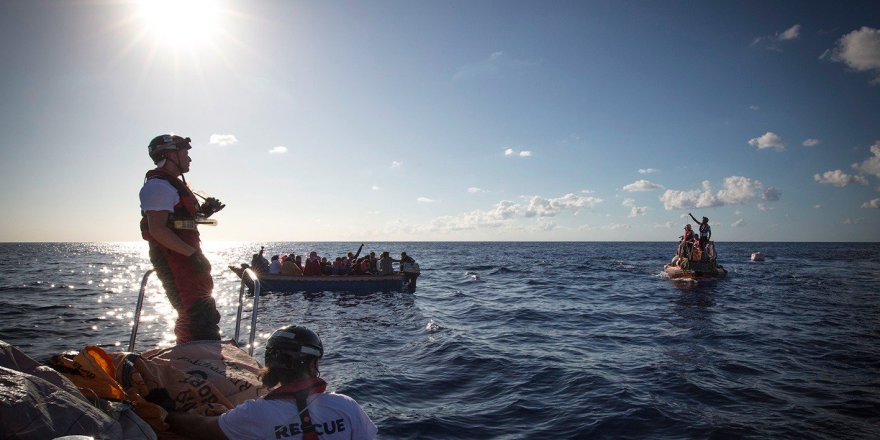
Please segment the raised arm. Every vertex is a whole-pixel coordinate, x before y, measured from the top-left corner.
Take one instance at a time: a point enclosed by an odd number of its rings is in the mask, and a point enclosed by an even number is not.
[[[701,222],[694,217],[691,213],[688,213],[691,218],[692,218],[695,223],[700,224]]]

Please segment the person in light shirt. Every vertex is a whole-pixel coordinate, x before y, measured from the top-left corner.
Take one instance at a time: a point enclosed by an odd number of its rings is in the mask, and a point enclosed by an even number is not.
[[[166,419],[173,432],[194,438],[210,440],[217,439],[281,439],[326,440],[359,439],[370,440],[376,438],[377,428],[359,404],[351,397],[326,391],[327,383],[319,377],[318,363],[324,352],[323,345],[317,334],[303,327],[291,325],[274,331],[267,344],[264,362],[266,366],[262,373],[262,383],[268,387],[275,387],[263,399],[249,400],[219,416],[209,417],[195,414],[171,412]]]
[[[202,252],[197,224],[226,206],[218,200],[209,196],[200,206],[195,195],[187,185],[184,175],[190,170],[191,159],[188,152],[192,148],[190,138],[167,134],[154,137],[148,146],[148,152],[156,167],[147,172],[139,197],[142,215],[140,226],[142,237],[149,242],[149,257],[168,298],[178,315],[174,329],[178,344],[196,340],[220,340],[219,325],[220,316],[212,296],[213,282],[210,263]]]

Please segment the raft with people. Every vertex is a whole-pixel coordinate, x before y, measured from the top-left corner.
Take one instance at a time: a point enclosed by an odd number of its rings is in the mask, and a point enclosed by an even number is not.
[[[701,226],[701,237],[697,237],[693,232],[690,224],[685,226],[684,235],[680,237],[680,241],[675,255],[670,263],[664,265],[664,273],[668,278],[678,280],[708,280],[722,278],[727,275],[727,270],[717,263],[717,254],[714,241],[710,241],[711,232],[705,233],[708,228],[708,219],[704,216]]]
[[[701,249],[698,244],[689,249],[685,250],[683,254],[674,256],[672,261],[664,266],[664,271],[668,278],[673,279],[698,280],[703,279],[716,279],[725,277],[728,271],[722,266],[717,263],[717,258],[714,241],[710,241],[705,245],[705,250]]]
[[[283,292],[304,292],[333,291],[356,292],[361,293],[383,291],[403,291],[407,289],[407,274],[403,272],[395,272],[394,274],[381,276],[377,275],[333,275],[299,276],[263,273],[258,275],[262,291]],[[243,275],[244,268],[228,266],[240,279]]]
[[[392,258],[387,250],[377,256],[375,252],[359,257],[364,245],[362,243],[357,252],[338,257],[332,262],[312,251],[303,262],[302,255],[273,255],[270,262],[263,255],[266,248],[262,247],[258,253],[254,254],[250,264],[242,264],[238,267],[228,266],[239,278],[243,278],[246,270],[250,268],[258,279],[262,290],[278,292],[310,292],[329,291],[361,293],[383,291],[405,291],[411,293],[415,291],[417,278],[420,274],[419,266],[413,258],[402,252],[399,259]],[[249,289],[253,289],[253,281],[248,277],[243,280]],[[399,271],[393,270],[393,263],[399,263]]]

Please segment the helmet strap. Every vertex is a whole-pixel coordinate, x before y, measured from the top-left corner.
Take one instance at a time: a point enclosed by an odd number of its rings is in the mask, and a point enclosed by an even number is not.
[[[186,184],[184,173],[179,161],[171,158],[169,154],[168,155],[167,153],[163,156],[165,160],[169,161],[175,165],[184,184]],[[180,151],[178,150],[172,150],[172,152],[176,153]]]

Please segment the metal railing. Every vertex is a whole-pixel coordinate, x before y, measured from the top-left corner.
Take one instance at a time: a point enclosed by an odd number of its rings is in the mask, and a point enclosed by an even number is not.
[[[243,306],[244,293],[246,285],[246,281],[250,279],[254,285],[253,289],[254,297],[251,320],[251,330],[248,345],[248,355],[253,355],[259,297],[261,289],[260,282],[255,272],[250,269],[246,269],[242,274],[239,295],[239,302],[236,317],[236,324],[234,336],[234,341],[238,343]],[[155,272],[155,269],[150,269],[143,276],[135,312],[133,325],[128,347],[128,352],[133,352],[136,340],[146,287],[150,275]]]
[[[133,326],[129,341],[128,352],[132,352],[135,344],[143,302],[145,293],[146,285],[150,275],[155,272],[155,269],[150,269],[143,276],[135,313],[134,318]]]
[[[249,268],[244,270],[242,274],[239,295],[239,303],[236,318],[236,325],[234,339],[237,343],[239,337],[244,293],[247,279],[249,279],[254,283],[253,294],[254,298],[252,308],[251,329],[248,346],[248,353],[251,357],[253,355],[258,305],[261,287],[260,282],[256,274],[252,269]]]

